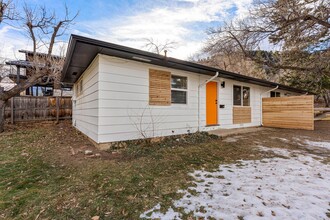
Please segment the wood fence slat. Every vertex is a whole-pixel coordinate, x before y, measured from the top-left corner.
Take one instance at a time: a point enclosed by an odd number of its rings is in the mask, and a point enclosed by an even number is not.
[[[11,124],[14,124],[14,101],[12,97],[11,102]]]
[[[10,118],[12,123],[16,121],[22,122],[23,121],[36,121],[51,120],[70,119],[72,116],[72,102],[71,97],[37,97],[21,96],[16,97],[12,97],[10,101],[10,105],[6,104],[5,115],[5,119]]]
[[[59,121],[60,107],[59,97],[56,97],[56,120],[57,124]]]
[[[284,128],[297,129],[314,130],[314,96],[293,96],[289,97],[264,98],[262,98],[262,114],[263,126],[268,127]]]

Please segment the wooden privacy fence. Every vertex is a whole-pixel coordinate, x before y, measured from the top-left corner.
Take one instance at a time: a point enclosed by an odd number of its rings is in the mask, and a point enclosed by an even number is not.
[[[262,99],[262,114],[263,126],[268,127],[284,128],[299,129],[310,130],[314,130],[314,96],[310,95],[308,96],[295,96],[287,97],[265,98]]]
[[[11,123],[17,122],[28,121],[40,121],[55,120],[57,121],[61,119],[71,119],[72,113],[72,102],[71,97],[39,97],[21,96],[17,96],[19,97],[14,97],[9,100],[6,105],[5,112],[5,119],[10,119]]]

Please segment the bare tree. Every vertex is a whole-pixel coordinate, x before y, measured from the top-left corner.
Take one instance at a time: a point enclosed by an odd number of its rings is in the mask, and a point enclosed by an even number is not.
[[[12,21],[18,18],[18,15],[15,9],[15,6],[12,0],[0,0],[0,24],[7,20],[10,21]],[[7,65],[5,64],[7,60],[8,59],[0,57],[0,81],[1,81],[3,77],[8,75],[10,70],[9,69]],[[1,48],[0,51],[1,53]]]
[[[210,38],[207,47],[204,49],[214,55],[220,51],[238,52],[257,63],[271,68],[298,71],[306,71],[321,74],[326,74],[330,75],[330,65],[328,61],[330,56],[330,35],[329,31],[330,23],[330,3],[326,0],[259,0],[251,11],[249,17],[240,21],[234,21],[223,26],[209,31]],[[255,56],[254,51],[259,50],[261,45],[268,42],[276,49],[280,50],[282,53],[275,54],[271,57],[262,56],[262,57]]]
[[[128,112],[128,117],[130,120],[132,124],[137,131],[141,137],[147,141],[150,141],[150,138],[152,138],[156,137],[156,132],[159,128],[160,125],[164,122],[166,117],[158,114],[156,116],[148,104],[142,109],[139,110],[141,111],[132,112]]]
[[[268,80],[275,81],[277,80],[275,75],[267,70],[262,68],[262,66],[256,64],[251,60],[241,55],[241,53],[235,52],[230,53],[222,52],[221,53],[213,54],[210,56],[203,57],[201,58],[197,56],[190,58],[190,61],[209,66],[225,70],[250,76]]]
[[[57,17],[55,11],[49,11],[44,6],[32,8],[25,4],[23,7],[23,14],[19,21],[22,26],[21,26],[26,32],[27,36],[32,42],[32,47],[31,56],[29,56],[30,65],[29,70],[30,74],[27,74],[27,79],[19,83],[9,91],[0,91],[0,132],[3,131],[4,121],[4,107],[7,100],[34,85],[44,77],[48,77],[60,72],[61,72],[62,68],[63,59],[59,59],[55,56],[53,56],[54,47],[58,39],[65,34],[65,32],[71,25],[78,14],[71,16],[66,5],[65,8],[65,14],[62,18]],[[43,50],[46,50],[46,53],[39,53]]]
[[[144,40],[147,42],[144,46],[148,51],[153,52],[159,54],[160,54],[166,51],[170,51],[175,48],[175,47],[177,44],[177,42],[169,40],[168,39],[164,42],[159,42],[155,40],[152,38],[148,38]]]
[[[13,20],[17,18],[17,13],[16,15],[14,3],[10,0],[4,1],[6,0],[0,0],[0,24],[5,20]]]
[[[279,74],[278,80],[284,79],[284,83],[313,91],[323,96],[327,99],[330,89],[329,85],[330,75],[330,0],[256,0],[252,8],[248,17],[242,20],[235,20],[220,27],[209,30],[209,39],[208,43],[204,49],[211,57],[215,57],[223,55],[228,56],[235,54],[253,62],[264,70]],[[266,45],[267,51],[261,51],[262,45]],[[329,99],[324,101],[329,103]]]
[[[7,74],[7,70],[5,62],[6,62],[6,58],[4,58],[0,57],[0,82]]]

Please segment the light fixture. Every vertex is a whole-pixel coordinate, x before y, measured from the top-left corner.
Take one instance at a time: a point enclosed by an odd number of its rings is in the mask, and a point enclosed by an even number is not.
[[[225,88],[225,81],[222,81],[221,84],[221,88]]]

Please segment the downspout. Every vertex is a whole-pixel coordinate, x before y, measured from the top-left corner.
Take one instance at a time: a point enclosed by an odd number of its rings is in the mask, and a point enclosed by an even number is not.
[[[260,116],[261,126],[263,126],[262,113],[262,95],[276,90],[279,88],[279,85],[277,85],[276,88],[274,88],[265,92],[260,94]]]
[[[219,72],[215,72],[217,73],[212,77],[204,82],[200,84],[199,83],[198,90],[198,131],[200,131],[200,88],[204,86],[209,82],[213,80],[219,76]],[[199,76],[199,82],[200,80],[200,74]]]

